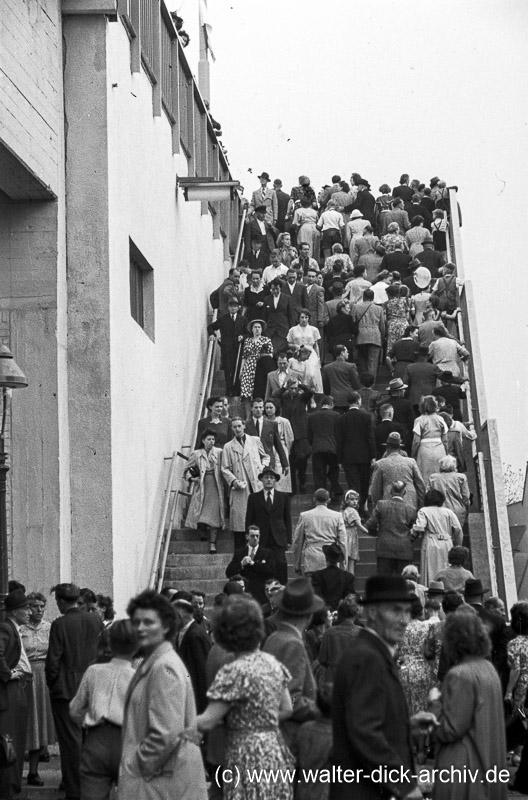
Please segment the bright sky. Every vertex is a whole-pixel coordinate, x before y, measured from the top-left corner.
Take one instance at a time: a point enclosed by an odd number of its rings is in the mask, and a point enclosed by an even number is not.
[[[462,236],[466,276],[473,281],[489,415],[498,419],[502,460],[522,468],[528,459],[528,371],[526,367],[528,282],[523,228],[526,224],[528,173],[528,3],[524,0],[378,0],[374,2],[339,0],[323,3],[312,0],[208,0],[216,63],[211,63],[211,110],[220,122],[234,177],[241,181],[249,197],[262,170],[282,179],[287,190],[297,184],[298,175],[308,174],[316,191],[336,173],[348,180],[353,170],[368,178],[374,192],[385,181],[394,186],[403,171],[427,183],[434,174],[458,186],[463,215]],[[180,12],[186,16],[185,1]]]

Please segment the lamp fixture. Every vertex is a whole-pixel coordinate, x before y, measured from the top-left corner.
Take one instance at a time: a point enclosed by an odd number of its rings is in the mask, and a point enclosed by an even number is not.
[[[230,200],[234,199],[236,189],[240,187],[240,181],[220,181],[216,180],[211,177],[177,177],[177,187],[183,188],[184,196],[186,201],[207,201],[211,202],[229,199]]]

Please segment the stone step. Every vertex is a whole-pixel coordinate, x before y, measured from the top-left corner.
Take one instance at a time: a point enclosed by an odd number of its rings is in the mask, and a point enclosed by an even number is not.
[[[212,562],[219,568],[227,565],[230,561],[232,556],[232,552],[218,553],[214,556],[207,553],[182,553],[177,550],[173,550],[167,557],[167,568],[183,567],[187,568],[208,566]]]

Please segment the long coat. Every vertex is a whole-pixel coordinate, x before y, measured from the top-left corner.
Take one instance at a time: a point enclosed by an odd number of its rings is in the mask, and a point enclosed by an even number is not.
[[[165,641],[140,666],[130,684],[125,703],[118,795],[119,800],[175,800],[207,800],[203,763],[199,747],[192,742],[179,739],[184,729],[194,725],[196,715],[193,690],[186,668],[170,643]]]
[[[385,643],[368,630],[362,629],[339,663],[336,672],[333,697],[333,763],[343,769],[363,770],[363,777],[352,785],[342,781],[331,784],[329,800],[379,800],[394,794],[399,797],[404,796],[414,787],[416,781],[393,783],[385,781],[375,783],[370,780],[371,771],[381,766],[393,771],[393,776],[404,770],[414,773],[412,755],[409,716],[404,693],[398,675],[397,668]]]
[[[425,484],[415,460],[402,455],[396,451],[377,461],[374,467],[370,488],[370,494],[374,506],[380,499],[389,499],[391,486],[394,481],[403,481],[406,486],[405,503],[417,511],[423,504],[425,492]]]
[[[259,437],[250,436],[246,434],[244,445],[235,438],[225,445],[222,452],[221,472],[229,488],[230,517],[229,521],[230,527],[233,531],[244,531],[246,510],[251,487],[254,493],[263,489],[258,477],[263,467],[269,465],[270,460],[264,449]],[[246,483],[246,489],[241,489],[233,487],[234,481],[242,481]]]
[[[342,515],[338,512],[328,509],[324,504],[319,504],[315,508],[301,513],[294,535],[293,548],[293,559],[295,569],[300,571],[302,566],[303,572],[313,572],[325,568],[326,560],[322,549],[324,545],[329,545],[335,543],[339,545],[343,553],[347,553],[346,532]]]
[[[478,773],[477,782],[451,780],[447,783],[435,782],[433,797],[436,800],[507,800],[507,785],[498,779],[486,780],[483,774],[488,770],[496,769],[496,774],[506,769],[506,747],[501,684],[493,664],[483,658],[468,659],[448,670],[442,685],[442,709],[436,734],[440,747],[435,765],[439,769],[467,769]]]
[[[189,458],[188,467],[197,466],[200,471],[200,482],[194,484],[194,490],[190,502],[185,523],[185,527],[193,529],[197,529],[197,523],[199,519],[204,502],[205,497],[204,478],[209,462],[204,449],[200,449],[193,452]],[[221,472],[221,463],[222,449],[217,447],[213,447],[210,459],[213,466],[213,474],[219,495],[219,510],[221,522],[221,527],[225,528],[225,521],[223,495],[223,488]]]

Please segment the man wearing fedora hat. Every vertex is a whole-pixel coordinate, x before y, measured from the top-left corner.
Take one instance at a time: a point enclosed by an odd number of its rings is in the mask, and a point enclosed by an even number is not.
[[[252,192],[251,202],[248,211],[251,216],[259,207],[265,206],[265,221],[270,225],[274,226],[277,220],[278,212],[278,204],[275,190],[268,187],[271,179],[268,173],[264,171],[258,177],[261,185],[260,188]]]
[[[332,611],[336,610],[340,601],[350,594],[354,594],[355,579],[353,574],[339,568],[339,564],[344,558],[344,552],[336,542],[323,546],[322,550],[326,561],[326,568],[314,571],[311,577],[313,587],[316,594],[322,598]]]
[[[275,240],[273,230],[271,224],[266,221],[267,205],[260,204],[255,207],[253,215],[249,217],[246,222],[244,232],[245,250],[244,254],[249,263],[251,270],[258,269],[263,270],[269,263],[270,252],[275,248]]]
[[[260,529],[255,525],[249,525],[246,537],[246,547],[236,551],[225,572],[227,579],[239,573],[246,580],[247,590],[257,601],[261,606],[267,602],[265,587],[267,580],[275,577],[276,567],[273,551],[260,546]]]
[[[241,354],[244,340],[247,336],[247,318],[242,314],[240,303],[237,297],[231,297],[228,302],[228,312],[209,325],[207,329],[209,335],[211,336],[218,332],[220,339],[220,344],[222,360],[222,367],[224,371],[226,386],[226,396],[231,397],[240,395],[239,370],[236,369],[240,362],[239,354]]]
[[[379,407],[379,413],[381,420],[375,427],[374,431],[374,435],[376,446],[376,454],[378,459],[382,459],[386,451],[386,442],[390,433],[398,433],[402,439],[406,436],[404,426],[394,420],[394,409],[390,402],[384,402]]]
[[[393,432],[386,439],[386,455],[375,463],[370,488],[370,495],[374,506],[382,499],[388,499],[391,495],[391,489],[394,482],[399,481],[405,485],[406,490],[405,503],[412,507],[415,513],[422,506],[425,493],[425,485],[415,459],[407,457],[402,451],[403,440],[399,433]]]
[[[0,624],[0,732],[9,734],[13,741],[13,745],[17,758],[16,763],[0,772],[0,797],[4,800],[9,800],[21,792],[29,706],[32,690],[32,670],[20,634],[20,626],[27,623],[29,619],[29,603],[24,592],[20,589],[15,589],[5,597],[6,620]]]
[[[281,476],[267,465],[258,476],[262,484],[263,490],[249,494],[245,520],[246,530],[255,525],[260,531],[260,544],[272,552],[274,561],[274,573],[283,585],[287,583],[287,571],[286,550],[291,539],[292,527],[289,495],[276,489],[276,485]]]
[[[333,763],[342,769],[354,771],[356,778],[353,785],[343,781],[332,783],[330,790],[330,800],[375,800],[392,797],[413,799],[422,798],[414,777],[411,737],[414,727],[426,732],[436,720],[431,713],[421,712],[410,720],[407,705],[395,662],[396,647],[401,643],[410,619],[411,598],[404,578],[400,576],[384,576],[374,575],[367,580],[364,603],[366,628],[360,630],[338,665],[335,676],[333,700]]]
[[[436,280],[440,274],[439,270],[446,263],[446,259],[443,253],[434,249],[434,241],[432,235],[428,234],[422,243],[424,249],[419,253],[416,254],[415,258],[420,262],[422,266],[428,269],[431,275],[432,280]]]
[[[278,603],[277,617],[278,621],[277,628],[266,641],[262,650],[273,655],[287,668],[291,675],[289,690],[293,707],[292,716],[281,725],[287,745],[291,743],[300,724],[316,716],[316,686],[309,659],[304,645],[303,634],[310,623],[313,613],[323,607],[323,600],[315,595],[310,581],[303,576],[288,582]]]
[[[319,488],[315,492],[313,498],[315,506],[312,510],[301,512],[294,535],[293,546],[293,556],[295,573],[309,575],[318,570],[325,568],[326,562],[323,547],[328,544],[337,543],[343,553],[347,552],[346,532],[342,515],[338,512],[332,510],[327,507],[330,497],[326,489]]]
[[[392,378],[386,388],[389,396],[388,401],[392,406],[394,410],[393,419],[404,427],[405,431],[404,444],[406,451],[410,452],[412,441],[412,432],[415,420],[415,415],[410,401],[405,397],[405,393],[407,386],[401,378]]]

